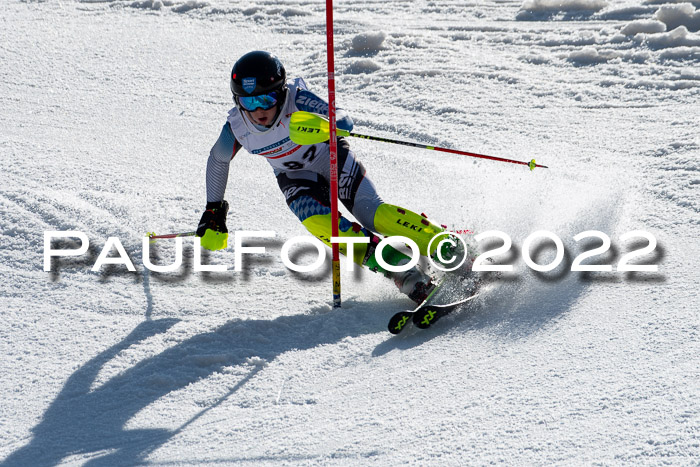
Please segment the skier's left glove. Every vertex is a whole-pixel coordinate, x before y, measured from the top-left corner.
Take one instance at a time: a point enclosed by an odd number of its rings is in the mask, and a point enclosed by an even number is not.
[[[336,125],[338,129],[349,131],[351,132],[354,126],[354,122],[350,116],[345,110],[341,109],[337,109],[337,115]]]
[[[227,245],[228,231],[226,225],[226,217],[229,207],[228,202],[224,200],[219,202],[208,202],[205,211],[202,216],[197,229],[196,235],[201,238],[201,246],[206,249],[214,251],[215,250],[225,249]]]

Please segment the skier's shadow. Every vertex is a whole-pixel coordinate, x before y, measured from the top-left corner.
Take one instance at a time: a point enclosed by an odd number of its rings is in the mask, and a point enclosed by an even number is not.
[[[124,339],[94,357],[70,376],[61,391],[45,412],[40,423],[32,429],[33,437],[29,444],[15,451],[0,466],[47,466],[60,464],[67,456],[94,457],[84,465],[133,465],[143,463],[147,456],[208,411],[220,404],[259,372],[265,366],[249,363],[250,357],[259,357],[269,362],[277,356],[293,349],[302,350],[337,342],[345,338],[376,332],[384,317],[380,314],[372,314],[363,309],[358,311],[361,316],[351,320],[346,313],[314,313],[280,317],[271,321],[261,320],[231,321],[209,332],[198,334],[150,358],[141,361],[96,388],[92,388],[101,369],[121,352],[151,337],[165,332],[180,320],[166,319],[142,322]],[[160,398],[229,367],[243,364],[250,372],[214,404],[197,414],[177,429],[125,429],[126,424],[140,411]]]

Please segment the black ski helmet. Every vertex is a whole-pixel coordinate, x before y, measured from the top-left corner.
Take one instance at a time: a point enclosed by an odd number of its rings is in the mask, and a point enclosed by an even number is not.
[[[264,51],[254,51],[246,54],[239,58],[232,68],[230,85],[234,98],[260,95],[269,93],[274,91],[285,92],[286,76],[286,71],[280,60],[276,56]]]

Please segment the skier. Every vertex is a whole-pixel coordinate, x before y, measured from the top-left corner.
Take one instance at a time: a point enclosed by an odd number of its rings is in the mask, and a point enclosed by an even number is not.
[[[288,83],[284,66],[276,56],[262,50],[244,54],[234,65],[231,74],[230,85],[235,105],[229,112],[227,120],[209,155],[206,171],[207,204],[196,233],[205,249],[215,250],[226,248],[228,202],[223,200],[231,161],[242,147],[252,154],[264,157],[270,164],[289,207],[311,234],[330,246],[332,222],[329,191],[329,143],[298,145],[289,139],[290,115],[298,109],[328,116],[328,104],[308,90],[303,79],[298,78]],[[416,266],[404,272],[391,273],[380,266],[376,258],[376,246],[382,239],[379,235],[408,237],[418,245],[422,255],[435,255],[435,245],[428,251],[429,241],[444,228],[409,210],[384,202],[345,139],[338,138],[339,199],[360,224],[340,216],[339,221],[339,237],[369,237],[369,244],[354,244],[353,261],[394,280],[400,291],[419,304],[425,299],[434,286],[429,275]],[[388,244],[383,250],[382,257],[387,264],[398,266],[409,262],[409,257]],[[337,109],[337,127],[351,131],[354,123],[347,112]],[[445,241],[446,249],[441,252],[443,260],[456,254]],[[340,252],[346,256],[346,244],[340,244]]]

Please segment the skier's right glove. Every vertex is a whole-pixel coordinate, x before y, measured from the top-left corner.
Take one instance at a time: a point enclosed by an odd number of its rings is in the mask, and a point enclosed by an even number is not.
[[[226,217],[229,207],[228,202],[224,200],[219,202],[208,202],[205,211],[202,216],[197,229],[196,235],[201,238],[201,246],[206,249],[214,251],[215,250],[225,249],[227,245],[228,231],[226,225]]]

